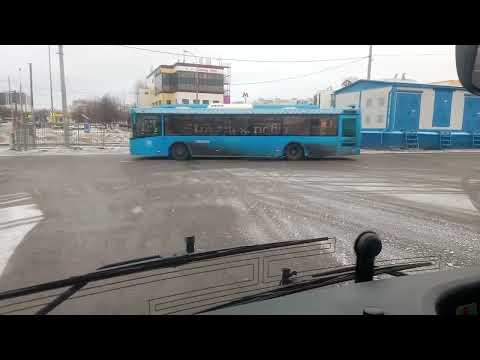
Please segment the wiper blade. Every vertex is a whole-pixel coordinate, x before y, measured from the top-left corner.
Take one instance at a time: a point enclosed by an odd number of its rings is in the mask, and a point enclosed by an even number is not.
[[[0,293],[0,300],[4,300],[32,294],[66,287],[70,287],[43,308],[36,313],[39,314],[46,314],[62,303],[88,283],[141,272],[163,268],[175,267],[203,260],[209,260],[234,255],[264,250],[279,248],[328,240],[328,237],[319,238],[287,241],[272,243],[242,246],[233,248],[229,248],[162,258],[159,256],[135,259],[108,265],[102,267],[93,272],[82,275],[44,283],[28,287],[18,289],[10,290]]]
[[[155,259],[162,259],[162,257],[158,255],[153,255],[155,256],[151,256],[140,258],[134,259],[110,264],[97,268],[97,270],[101,270],[109,268],[113,268],[115,267],[122,266],[145,261],[149,261]]]
[[[310,275],[311,279],[295,283],[289,285],[264,292],[258,294],[250,295],[201,311],[200,313],[210,312],[216,310],[228,307],[266,300],[308,290],[353,280],[355,277],[355,266],[348,266],[343,268],[327,271],[312,275]],[[374,268],[374,274],[377,275],[386,273],[398,276],[393,274],[406,270],[433,265],[433,262],[414,262],[405,264],[378,266]]]

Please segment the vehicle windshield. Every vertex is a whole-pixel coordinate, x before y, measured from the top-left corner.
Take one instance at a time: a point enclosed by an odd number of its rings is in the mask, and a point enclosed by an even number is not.
[[[283,268],[296,272],[296,282],[318,273],[355,265],[354,241],[364,229],[379,233],[384,247],[375,264],[396,264],[435,258],[433,267],[409,271],[448,271],[480,264],[479,230],[480,182],[478,160],[480,141],[480,97],[468,93],[457,80],[454,46],[264,46],[56,45],[0,46],[0,76],[0,292],[93,272],[102,266],[144,257],[185,255],[185,237],[195,237],[195,253],[243,246],[315,239],[319,241],[215,258],[88,283],[51,312],[57,314],[191,314],[245,296],[280,288]],[[0,301],[0,313],[34,313],[67,287]],[[84,56],[96,48],[98,57],[87,65]]]

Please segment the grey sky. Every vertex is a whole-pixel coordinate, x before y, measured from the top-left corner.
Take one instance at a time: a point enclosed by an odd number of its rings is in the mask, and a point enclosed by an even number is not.
[[[81,98],[99,96],[109,93],[126,102],[133,102],[133,84],[138,79],[144,79],[152,67],[162,64],[171,64],[178,60],[178,56],[146,52],[113,45],[65,45],[64,50],[68,102]],[[254,85],[232,85],[232,101],[241,100],[241,96],[244,91],[248,92],[251,100],[260,97],[311,97],[315,91],[331,86],[337,87],[344,78],[351,76],[366,78],[367,70],[367,59],[327,71],[321,72],[324,68],[337,67],[351,60],[311,63],[262,63],[232,62],[232,84],[272,80],[316,72],[321,73],[297,79]],[[423,82],[428,82],[457,79],[455,65],[454,46],[424,45],[378,45],[373,48],[372,79],[392,78],[395,73],[407,73],[406,77]],[[184,48],[198,56],[266,60],[304,60],[361,57],[368,55],[368,45],[307,46],[237,45],[139,45],[137,47],[181,53]],[[12,87],[18,90],[20,75],[18,69],[21,68],[22,89],[28,89],[28,61],[33,63],[35,108],[49,107],[50,102],[48,70],[48,54],[47,45],[1,45],[0,50],[0,90],[8,89],[7,76],[11,77]],[[56,108],[61,108],[60,85],[57,46],[51,46],[54,96],[54,104]],[[431,56],[413,56],[416,54],[440,54]]]

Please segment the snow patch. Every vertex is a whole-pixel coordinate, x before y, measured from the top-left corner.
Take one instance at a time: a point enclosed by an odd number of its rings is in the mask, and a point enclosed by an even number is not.
[[[431,194],[388,194],[391,196],[399,198],[405,200],[426,204],[448,208],[470,212],[478,214],[478,211],[472,203],[470,199],[467,195],[463,194],[445,194],[433,193]]]
[[[133,212],[131,213],[138,214],[143,213],[143,208],[139,206],[134,207],[131,211]]]
[[[8,207],[0,208],[0,275],[1,275],[10,258],[13,254],[15,249],[29,232],[43,219],[43,214],[35,204],[29,204],[27,205],[10,206]],[[4,195],[3,197],[8,197],[8,195]]]

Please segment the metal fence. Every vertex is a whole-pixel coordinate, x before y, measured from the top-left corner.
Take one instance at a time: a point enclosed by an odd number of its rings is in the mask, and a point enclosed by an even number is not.
[[[17,127],[14,133],[14,137],[15,139],[11,147],[16,150],[27,150],[36,147],[36,141],[34,131],[35,131],[33,125],[29,124],[25,124]]]
[[[111,146],[127,146],[130,136],[130,129],[126,126],[121,126],[117,124],[110,126],[100,123],[75,123],[70,125],[68,129],[64,129],[63,124],[53,125],[55,124],[41,123],[35,126],[31,123],[17,126],[14,148],[19,150],[26,149],[37,146],[56,146],[61,145],[80,146],[96,146],[100,147]],[[64,132],[67,131],[68,137]]]

